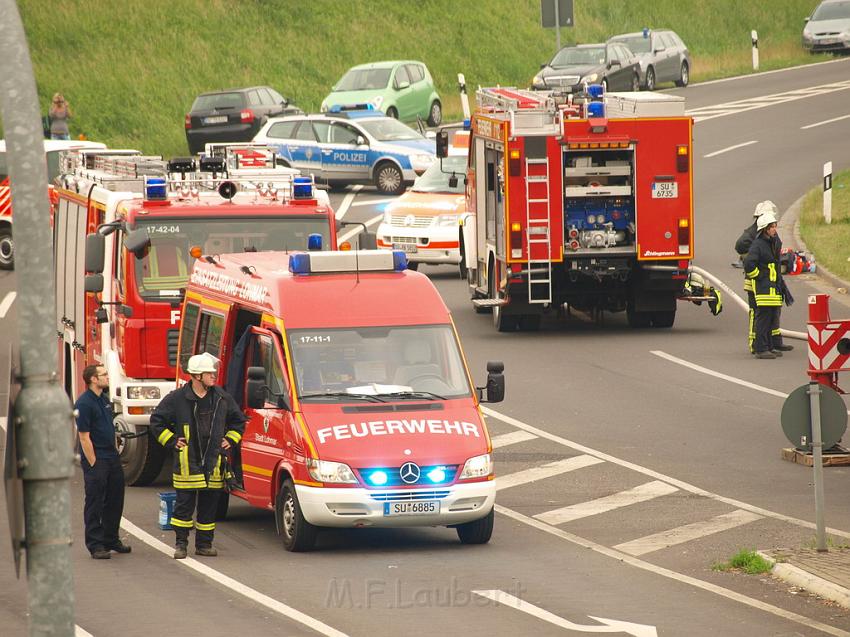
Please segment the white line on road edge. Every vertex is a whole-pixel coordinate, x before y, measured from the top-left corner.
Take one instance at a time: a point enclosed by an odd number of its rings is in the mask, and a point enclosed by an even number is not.
[[[730,382],[781,398],[787,398],[788,394],[747,381],[715,371],[679,358],[659,350],[651,350],[650,353],[654,355],[704,374],[708,375]]]
[[[79,625],[75,626],[75,634],[74,632],[75,637],[93,637],[91,633],[88,632],[79,626],[77,626]]]
[[[355,207],[380,204],[396,201],[395,197],[392,198],[380,199],[376,199],[356,202],[351,204],[350,207]]]
[[[353,237],[362,231],[364,229],[359,225],[354,228],[346,232],[338,237],[338,243],[341,243]],[[383,219],[383,214],[376,216],[365,222],[365,225],[367,228],[373,225],[379,221]]]
[[[604,513],[630,505],[647,501],[677,492],[679,490],[663,481],[654,481],[604,497],[548,511],[534,516],[535,518],[552,525],[558,525],[587,517]]]
[[[805,130],[817,127],[823,125],[839,121],[850,118],[850,114],[830,119],[818,122],[808,125],[799,127],[801,130]]]
[[[494,449],[535,439],[538,437],[525,431],[515,431],[508,433],[499,435],[491,439],[491,444]]]
[[[716,516],[710,519],[696,522],[639,538],[613,546],[613,548],[635,556],[642,555],[694,540],[737,527],[764,518],[750,512],[739,510]]]
[[[690,493],[701,496],[770,518],[786,522],[808,529],[816,530],[816,524],[765,509],[731,498],[714,493],[661,473],[569,440],[523,422],[515,418],[497,412],[488,407],[481,406],[482,411],[489,416],[516,427],[580,452],[668,483]],[[850,539],[850,532],[830,528],[826,528],[827,532],[838,537]],[[496,481],[498,489],[499,478],[497,476]],[[543,523],[533,520],[537,525]]]
[[[808,628],[813,628],[836,637],[850,637],[850,633],[818,621],[772,605],[711,583],[649,563],[627,554],[572,534],[500,505],[496,503],[495,508],[496,512],[581,547],[585,548],[635,567],[715,594],[802,625]]]
[[[601,463],[600,459],[587,455],[581,455],[524,470],[496,478],[496,489],[501,490],[525,484]]]
[[[492,600],[498,605],[505,605],[560,627],[573,631],[589,633],[625,633],[637,637],[657,637],[657,628],[653,626],[589,616],[592,620],[599,621],[603,625],[584,625],[576,624],[534,605],[520,599],[501,590],[472,590],[473,594]]]
[[[707,158],[714,157],[733,150],[751,145],[758,143],[757,139],[750,141],[731,146],[705,155],[702,157]]]
[[[209,567],[192,558],[186,558],[177,562],[181,565],[187,567],[229,589],[246,597],[252,601],[320,633],[330,637],[347,637],[345,633],[339,631],[304,613],[282,603],[232,578]],[[122,516],[121,527],[141,541],[158,551],[171,557],[174,549],[154,537]]]
[[[341,220],[347,212],[357,194],[362,190],[363,186],[361,185],[355,185],[352,189],[344,198],[338,210],[336,211],[335,216],[336,220]]]
[[[0,304],[0,319],[5,318],[6,314],[13,303],[16,297],[16,291],[9,291],[1,303]]]

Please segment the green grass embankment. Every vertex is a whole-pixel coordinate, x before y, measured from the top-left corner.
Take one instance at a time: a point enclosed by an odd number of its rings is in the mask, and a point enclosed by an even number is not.
[[[815,256],[817,264],[824,266],[831,272],[845,281],[850,281],[850,171],[833,174],[832,205],[832,217],[831,224],[826,224],[823,214],[823,190],[820,184],[807,193],[803,201],[800,216],[800,230],[801,236],[807,247]]]
[[[54,92],[63,92],[73,109],[72,132],[119,147],[129,147],[167,156],[186,153],[183,118],[197,93],[212,89],[259,84],[270,84],[306,110],[316,110],[332,84],[353,64],[386,59],[420,59],[430,67],[442,96],[447,120],[461,117],[455,81],[457,72],[464,72],[471,92],[478,85],[527,86],[540,64],[551,58],[555,48],[555,31],[540,28],[540,0],[426,0],[399,2],[395,0],[237,0],[147,0],[143,2],[120,2],[113,0],[69,0],[58,4],[36,0],[18,0],[28,36],[43,110]],[[562,44],[602,41],[613,34],[641,30],[644,26],[673,28],[683,37],[693,54],[692,81],[696,81],[751,72],[750,29],[759,31],[762,71],[829,58],[806,54],[799,45],[803,21],[819,0],[776,0],[742,3],[736,0],[575,0],[575,28],[562,29]]]

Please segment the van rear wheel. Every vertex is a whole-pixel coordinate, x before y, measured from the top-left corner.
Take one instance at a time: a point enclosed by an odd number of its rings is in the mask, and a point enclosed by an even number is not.
[[[491,509],[488,515],[478,520],[458,525],[456,529],[460,542],[464,544],[486,544],[491,538],[494,526],[494,509]]]
[[[286,479],[282,484],[276,500],[276,514],[278,518],[278,524],[285,549],[292,552],[300,552],[312,550],[318,533],[318,527],[311,524],[304,518],[293,483],[290,479]]]

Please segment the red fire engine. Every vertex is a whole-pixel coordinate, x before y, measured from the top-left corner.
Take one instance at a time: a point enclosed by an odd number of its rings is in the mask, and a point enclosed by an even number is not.
[[[463,220],[462,236],[473,306],[479,313],[492,308],[496,329],[503,331],[538,329],[543,311],[561,309],[566,304],[583,312],[626,311],[631,327],[670,327],[674,324],[677,298],[686,297],[684,290],[693,253],[692,119],[685,116],[683,98],[656,94],[603,94],[601,86],[580,97],[505,88],[484,88],[477,91],[477,107],[472,117],[467,190],[467,218]]]
[[[159,157],[144,157],[136,151],[82,150],[64,155],[62,173],[57,179],[58,202],[54,214],[55,275],[57,288],[56,312],[62,370],[66,390],[72,397],[80,393],[82,367],[96,362],[107,367],[118,430],[132,435],[122,438],[121,454],[128,483],[142,485],[154,479],[161,469],[161,447],[146,437],[149,415],[160,399],[175,386],[179,328],[184,294],[195,258],[203,254],[306,249],[309,235],[320,234],[325,245],[336,248],[336,218],[324,192],[314,194],[312,180],[286,168],[276,167],[271,150],[263,166],[257,166],[257,148],[219,146],[208,155],[164,161]],[[248,156],[248,168],[239,161]]]

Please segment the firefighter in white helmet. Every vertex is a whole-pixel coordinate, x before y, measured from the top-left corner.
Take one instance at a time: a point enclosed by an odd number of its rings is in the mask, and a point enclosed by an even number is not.
[[[757,235],[753,241],[744,260],[745,277],[752,282],[755,305],[754,329],[755,333],[754,346],[754,354],[759,359],[771,359],[782,356],[782,352],[790,350],[792,346],[783,344],[780,329],[781,307],[784,301],[790,305],[793,301],[784,283],[780,266],[780,254],[781,244],[777,235],[777,220],[773,212],[766,212],[759,216],[756,222]]]
[[[191,378],[190,382],[168,394],[157,406],[150,419],[152,436],[173,453],[173,485],[177,493],[171,524],[176,533],[175,559],[186,558],[190,529],[195,528],[195,554],[210,557],[218,554],[212,545],[215,526],[215,517],[221,492],[224,487],[226,466],[223,460],[222,451],[240,443],[247,418],[230,395],[216,384],[219,360],[207,353],[190,356],[186,369]]]

